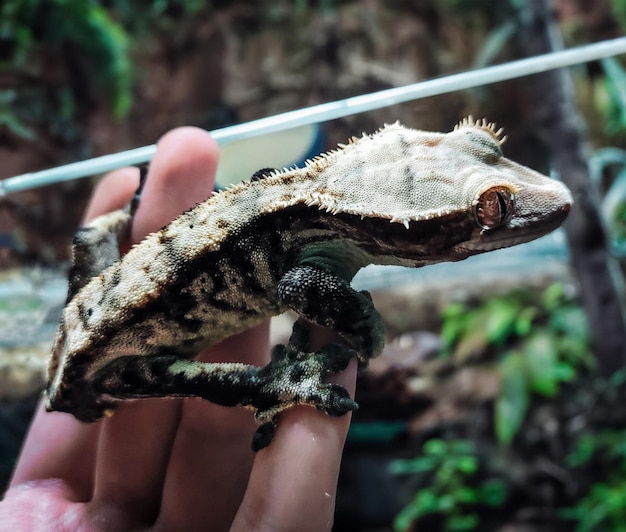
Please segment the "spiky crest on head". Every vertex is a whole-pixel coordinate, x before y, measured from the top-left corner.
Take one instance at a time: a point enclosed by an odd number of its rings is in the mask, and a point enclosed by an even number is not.
[[[468,127],[473,127],[481,129],[487,132],[501,145],[507,140],[507,136],[503,134],[504,132],[503,128],[499,128],[494,122],[489,122],[484,118],[476,120],[470,115],[455,125],[454,131]]]

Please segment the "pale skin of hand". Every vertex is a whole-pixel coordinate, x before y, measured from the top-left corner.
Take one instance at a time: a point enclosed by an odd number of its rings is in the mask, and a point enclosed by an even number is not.
[[[350,414],[335,419],[308,407],[294,407],[281,414],[276,434],[270,446],[255,455],[249,446],[256,427],[251,412],[238,408],[224,408],[199,399],[149,399],[122,404],[111,418],[91,424],[82,424],[66,413],[47,413],[40,407],[32,423],[10,486],[0,504],[0,530],[22,531],[149,530],[320,531],[332,528],[336,487],[342,451],[350,420]],[[207,133],[195,128],[180,128],[167,133],[159,142],[132,229],[131,241],[136,243],[209,195],[212,189],[219,149]],[[236,361],[263,366],[269,358],[268,325],[264,324],[221,343],[198,355],[203,361]],[[86,220],[126,205],[138,185],[138,170],[126,169],[110,173],[99,185],[87,211]],[[345,371],[331,379],[354,393],[357,367],[353,360]],[[337,339],[326,330],[314,328],[311,349]]]

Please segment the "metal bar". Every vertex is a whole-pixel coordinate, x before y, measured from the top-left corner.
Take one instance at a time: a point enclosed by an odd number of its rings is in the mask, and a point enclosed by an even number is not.
[[[404,102],[471,88],[592,61],[626,53],[626,37],[623,37],[507,63],[451,75],[404,86],[317,105],[215,130],[210,132],[220,145],[269,133],[339,118]],[[149,162],[156,151],[156,144],[143,147],[65,165],[46,170],[19,175],[0,181],[0,197],[19,191],[105,172],[125,166]]]

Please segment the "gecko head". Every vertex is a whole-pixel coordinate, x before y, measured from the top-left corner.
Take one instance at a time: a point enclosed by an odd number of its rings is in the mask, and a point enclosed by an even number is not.
[[[551,231],[560,225],[566,217],[572,204],[571,194],[563,184],[506,158],[501,148],[506,137],[493,123],[469,118],[463,121],[450,133],[433,133],[406,128],[397,123],[387,126],[376,134],[359,139],[330,156],[320,170],[322,187],[313,191],[306,205],[315,205],[334,214],[347,214],[369,222],[358,222],[357,227],[368,227],[358,244],[383,263],[396,263],[418,266],[440,261],[460,260],[474,254],[530,241]],[[375,223],[377,222],[391,221],[393,228]]]
[[[494,181],[489,180],[476,192],[471,207],[475,228],[470,239],[459,245],[457,249],[472,252],[485,251],[527,242],[544,235],[559,227],[566,218],[573,203],[570,191],[560,182],[542,175],[530,169],[504,159],[499,165],[499,175]]]
[[[502,145],[506,139],[502,129],[484,119],[476,121],[471,116],[459,123],[447,137],[452,144],[458,144],[459,150],[467,152],[476,163],[466,166],[461,172],[466,200],[471,200],[469,207],[475,226],[470,238],[456,246],[457,251],[472,254],[526,242],[547,234],[558,227],[566,218],[573,202],[570,191],[562,183],[508,159],[502,153]]]

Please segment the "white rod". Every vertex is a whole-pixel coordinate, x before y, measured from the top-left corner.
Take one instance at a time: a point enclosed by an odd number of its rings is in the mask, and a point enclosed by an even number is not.
[[[438,78],[417,83],[308,107],[215,130],[210,132],[220,145],[269,133],[339,118],[408,101],[476,87],[622,54],[626,53],[626,37],[592,44]],[[0,181],[0,197],[19,191],[105,172],[121,167],[149,162],[156,151],[156,144],[113,154],[107,155],[46,170],[23,174]]]

